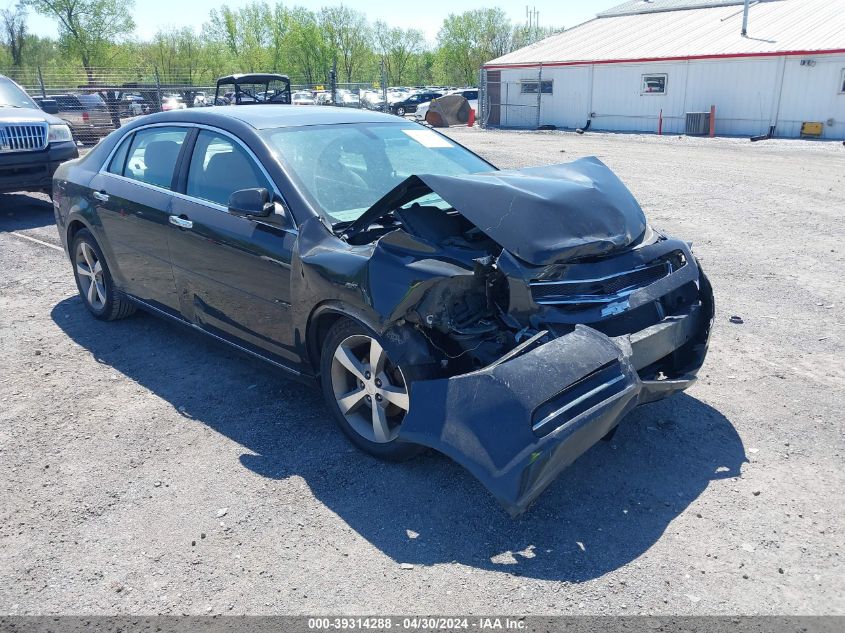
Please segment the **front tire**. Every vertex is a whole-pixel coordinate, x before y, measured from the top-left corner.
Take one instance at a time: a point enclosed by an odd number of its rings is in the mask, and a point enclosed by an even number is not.
[[[398,439],[399,430],[411,407],[409,386],[401,368],[392,362],[376,334],[357,322],[343,319],[332,327],[324,340],[321,357],[321,383],[326,402],[340,428],[355,445],[365,452],[381,459],[396,461],[407,459],[423,451],[424,447]]]
[[[401,117],[404,117],[406,113],[406,109],[405,108],[400,106],[396,110],[396,114]]]
[[[91,233],[88,229],[82,229],[75,234],[70,249],[76,283],[81,297],[86,307],[96,319],[110,321],[125,318],[136,311],[136,305],[115,292],[113,281],[102,251]]]

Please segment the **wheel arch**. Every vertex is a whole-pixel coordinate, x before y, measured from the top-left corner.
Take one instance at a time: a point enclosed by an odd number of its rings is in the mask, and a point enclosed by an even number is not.
[[[105,259],[113,280],[122,289],[124,280],[122,271],[117,264],[115,256],[107,240],[103,239],[102,231],[96,229],[90,219],[84,215],[81,209],[71,212],[68,217],[65,231],[66,249],[68,256],[73,259],[72,244],[75,237],[83,228],[90,232],[97,243]]]
[[[313,309],[307,323],[305,336],[307,357],[316,377],[320,375],[320,359],[323,341],[331,328],[335,323],[344,318],[358,322],[379,336],[391,359],[405,368],[412,366],[421,368],[421,372],[413,371],[413,375],[431,373],[438,363],[429,344],[424,335],[411,325],[402,322],[379,325],[374,317],[363,309],[338,301],[327,301],[320,304]]]
[[[69,252],[74,238],[79,231],[83,229],[88,229],[90,232],[91,228],[78,216],[74,216],[69,222],[66,231],[66,238]]]
[[[361,310],[339,301],[325,301],[314,308],[308,318],[305,331],[306,351],[307,359],[316,377],[320,375],[320,360],[322,345],[330,329],[340,320],[347,319],[359,322],[375,332],[380,332],[379,328],[374,326],[372,320]]]

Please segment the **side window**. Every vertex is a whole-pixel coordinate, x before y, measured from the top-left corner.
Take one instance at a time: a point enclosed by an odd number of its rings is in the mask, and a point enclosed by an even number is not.
[[[662,74],[642,75],[641,94],[644,95],[661,95],[666,94],[668,78],[668,74]]]
[[[165,188],[170,190],[174,170],[182,144],[188,132],[188,128],[170,127],[157,127],[141,130],[136,132],[132,141],[123,175],[131,179]]]
[[[234,191],[249,188],[265,188],[272,192],[272,186],[249,154],[236,142],[227,136],[202,129],[197,138],[188,173],[186,195],[216,203],[223,206],[228,206],[229,197]]]
[[[130,133],[127,137],[122,140],[107,169],[109,173],[117,175],[123,175],[123,171],[126,163],[126,159],[131,141],[132,137]]]

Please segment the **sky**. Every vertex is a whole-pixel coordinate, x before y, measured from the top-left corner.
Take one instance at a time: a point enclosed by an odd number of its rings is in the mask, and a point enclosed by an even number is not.
[[[370,21],[382,20],[393,26],[405,28],[417,28],[423,31],[427,39],[433,43],[443,19],[450,13],[457,13],[477,8],[499,6],[505,10],[514,22],[526,22],[526,3],[515,1],[496,3],[468,0],[458,3],[453,0],[291,0],[283,3],[287,6],[302,6],[314,10],[324,6],[341,3],[366,13]],[[211,9],[226,4],[234,8],[247,4],[250,0],[135,0],[134,16],[138,35],[141,39],[150,39],[160,28],[191,26],[198,32]],[[539,11],[539,25],[569,28],[594,17],[596,13],[616,5],[621,4],[622,0],[535,0],[528,5]],[[31,32],[41,36],[56,36],[57,30],[54,20],[35,14],[31,9],[28,23]],[[0,0],[0,7],[13,4],[15,0]]]

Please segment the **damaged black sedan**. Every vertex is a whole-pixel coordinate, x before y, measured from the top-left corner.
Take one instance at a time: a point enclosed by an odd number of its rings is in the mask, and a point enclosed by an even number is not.
[[[267,106],[174,111],[145,117],[111,134],[85,157],[61,166],[54,178],[55,215],[85,306],[100,320],[123,318],[139,307],[177,320],[307,380],[317,379],[340,429],[362,450],[385,459],[402,459],[429,447],[445,453],[473,473],[513,515],[523,511],[566,466],[613,429],[633,407],[688,388],[704,360],[714,308],[711,287],[687,244],[651,228],[629,190],[595,157],[547,167],[501,171],[452,140],[420,125],[368,111]]]

